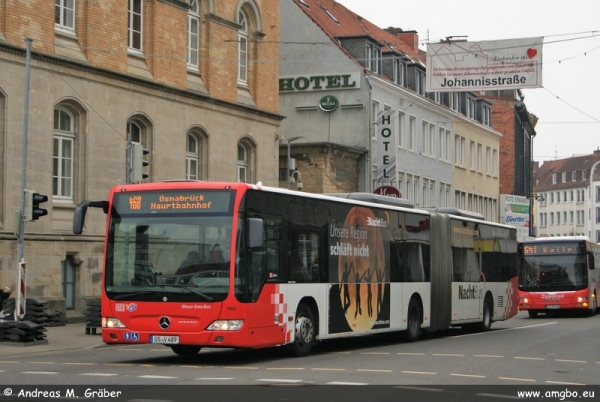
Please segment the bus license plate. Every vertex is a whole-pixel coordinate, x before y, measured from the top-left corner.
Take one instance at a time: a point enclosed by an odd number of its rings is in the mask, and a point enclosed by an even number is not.
[[[546,305],[546,309],[560,309],[560,306],[558,305]]]
[[[150,343],[167,344],[179,344],[179,336],[162,336],[153,335],[155,336],[150,336]]]

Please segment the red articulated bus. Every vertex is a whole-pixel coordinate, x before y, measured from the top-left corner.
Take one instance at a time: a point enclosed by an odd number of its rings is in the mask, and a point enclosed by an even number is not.
[[[597,311],[597,297],[600,292],[600,277],[595,268],[600,260],[600,245],[592,242],[589,238],[580,236],[565,236],[563,237],[546,237],[519,243],[519,309],[528,311],[530,317],[535,317],[540,313],[551,313],[567,310],[575,310],[582,311],[591,316]]]
[[[166,345],[179,355],[194,355],[204,347],[259,348],[288,345],[296,356],[307,356],[317,341],[395,331],[402,332],[409,341],[416,341],[423,331],[436,331],[456,324],[488,330],[494,321],[503,320],[517,314],[517,236],[514,227],[484,221],[481,216],[454,209],[428,211],[415,209],[406,200],[364,193],[320,195],[240,183],[185,181],[114,186],[107,201],[85,201],[76,208],[72,231],[81,234],[88,207],[101,207],[107,215],[101,306],[103,342],[110,344],[154,343]]]

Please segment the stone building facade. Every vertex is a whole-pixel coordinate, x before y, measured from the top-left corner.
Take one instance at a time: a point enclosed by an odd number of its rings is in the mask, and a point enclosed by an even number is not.
[[[85,1],[12,0],[0,2],[0,210],[0,286],[10,286],[15,282],[17,269],[17,233],[21,201],[22,157],[25,115],[27,110],[27,143],[26,188],[49,196],[44,206],[49,214],[36,221],[25,223],[23,252],[27,265],[27,296],[46,299],[50,308],[85,312],[87,298],[100,296],[105,215],[91,212],[82,236],[72,235],[72,218],[75,205],[87,199],[106,199],[110,187],[128,181],[128,151],[135,142],[148,149],[147,181],[183,179],[258,182],[277,186],[280,116],[278,110],[279,0],[119,0]],[[31,59],[27,64],[26,37],[31,39]],[[27,69],[30,77],[29,89],[25,86]]]

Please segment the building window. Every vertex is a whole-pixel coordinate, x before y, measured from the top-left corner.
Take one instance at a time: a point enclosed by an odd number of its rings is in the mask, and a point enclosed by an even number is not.
[[[57,199],[73,200],[73,164],[75,135],[74,128],[74,115],[67,109],[63,107],[59,107],[54,110],[53,150],[53,197]]]
[[[476,118],[475,111],[475,106],[476,104],[475,99],[471,98],[472,97],[467,97],[466,100],[466,108],[465,113],[466,117],[471,118],[469,119],[474,119]]]
[[[582,180],[587,180],[587,177],[586,170],[582,170]]]
[[[418,94],[424,96],[425,94],[425,81],[426,77],[424,72],[420,70],[416,70],[415,83],[415,89]]]
[[[400,59],[396,58],[393,61],[393,66],[394,82],[398,85],[404,87],[406,86],[406,74],[407,68],[406,63],[402,62]]]
[[[200,25],[199,12],[199,6],[197,0],[190,0],[190,9],[188,13],[188,58],[187,62],[189,67],[196,69],[198,67],[199,49],[199,29]]]
[[[482,144],[478,144],[477,147],[477,171],[480,173],[482,173],[483,165],[483,157]]]
[[[464,167],[465,147],[465,138],[459,135],[455,135],[455,165],[459,167]]]
[[[564,184],[567,180],[567,172],[562,172],[562,181]]]
[[[459,94],[458,92],[450,92],[449,95],[449,108],[454,111],[458,113],[460,102],[459,98],[460,100]]]
[[[491,126],[491,109],[490,107],[486,105],[482,105],[482,124],[489,127]]]
[[[247,183],[248,163],[248,151],[246,147],[242,144],[238,144],[237,149],[237,181],[240,182]]]
[[[572,181],[576,181],[577,174],[576,173],[578,172],[574,171],[572,173]]]
[[[409,120],[409,149],[412,151],[416,151],[416,121],[416,117],[410,115]]]
[[[129,0],[128,17],[128,48],[135,51],[140,52],[142,51],[142,35],[143,13],[143,9],[142,0]]]
[[[558,174],[554,173],[552,175],[552,183],[555,184],[557,183],[557,175]]]
[[[187,138],[186,161],[186,180],[199,180],[199,162],[200,158],[199,145],[199,140],[194,134],[188,133]]]
[[[55,27],[60,29],[64,29],[72,32],[75,28],[75,0],[55,0]]]
[[[240,10],[238,14],[238,22],[241,27],[238,33],[238,82],[243,85],[247,84],[248,64],[248,22],[244,12]]]
[[[381,74],[381,51],[378,47],[371,43],[366,43],[366,54],[365,67],[372,72],[376,74]]]
[[[66,309],[75,309],[75,288],[76,272],[75,270],[76,266],[73,262],[73,256],[69,256],[62,262],[61,273],[61,280],[63,297],[65,297]]]
[[[406,133],[405,122],[405,114],[402,112],[398,112],[398,123],[399,127],[398,134],[398,145],[401,149],[406,147],[405,131]]]

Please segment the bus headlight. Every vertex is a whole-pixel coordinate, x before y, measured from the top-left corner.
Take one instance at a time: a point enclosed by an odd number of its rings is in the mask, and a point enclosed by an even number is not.
[[[577,301],[579,302],[577,303],[583,303],[587,302],[587,297],[578,297]]]
[[[528,304],[528,299],[524,297],[520,299],[520,302],[526,304]]]
[[[207,330],[228,331],[237,331],[241,329],[243,325],[243,320],[217,320],[210,324],[207,328]]]
[[[119,319],[110,317],[102,317],[102,328],[126,328],[126,327]]]

